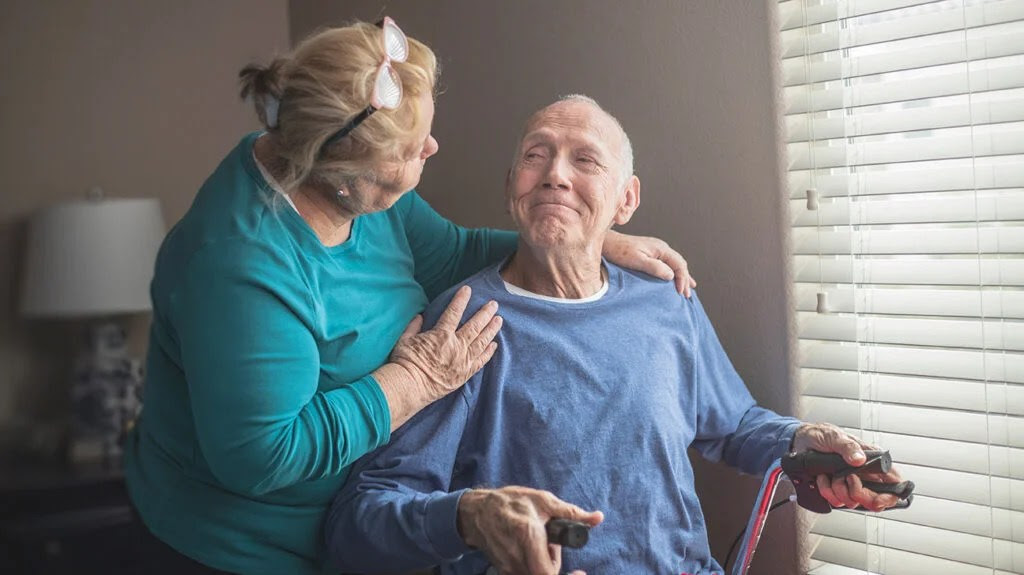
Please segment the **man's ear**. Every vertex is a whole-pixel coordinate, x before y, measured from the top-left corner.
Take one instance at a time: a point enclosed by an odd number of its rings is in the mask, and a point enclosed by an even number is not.
[[[640,199],[640,182],[637,176],[633,175],[627,182],[624,191],[623,198],[617,210],[613,220],[616,225],[623,225],[629,222],[633,214],[639,205]]]

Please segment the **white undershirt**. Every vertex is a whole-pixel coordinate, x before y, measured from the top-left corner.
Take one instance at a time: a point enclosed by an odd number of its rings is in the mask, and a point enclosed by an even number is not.
[[[275,191],[282,196],[295,211],[297,213],[299,213],[296,206],[290,197],[281,187],[257,157],[254,148],[252,154],[255,163],[261,175],[271,187]]]
[[[601,299],[607,292],[609,288],[609,282],[604,278],[602,287],[595,294],[579,299],[574,299],[553,297],[535,293],[509,283],[509,282],[502,280],[507,291],[511,294],[545,301],[568,304],[580,304],[592,302]]]

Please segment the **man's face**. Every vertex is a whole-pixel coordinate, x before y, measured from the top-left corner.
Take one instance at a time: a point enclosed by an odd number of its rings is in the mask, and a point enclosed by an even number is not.
[[[612,119],[595,107],[585,102],[565,101],[548,106],[531,119],[509,176],[506,192],[509,211],[528,245],[539,247],[569,247],[592,246],[600,248],[605,234],[613,223],[623,224],[628,220],[636,206],[639,188],[635,176],[622,183],[622,134]]]

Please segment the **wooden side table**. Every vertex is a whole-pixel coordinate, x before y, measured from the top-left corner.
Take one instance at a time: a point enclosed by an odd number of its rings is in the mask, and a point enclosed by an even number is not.
[[[136,573],[136,561],[130,543],[135,525],[119,462],[107,464],[67,466],[32,464],[4,464],[0,469],[0,572],[7,574],[92,574]]]

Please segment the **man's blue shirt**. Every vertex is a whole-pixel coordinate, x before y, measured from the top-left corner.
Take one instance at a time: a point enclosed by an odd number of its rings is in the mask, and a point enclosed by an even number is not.
[[[722,460],[748,473],[759,474],[787,450],[799,421],[757,407],[723,350],[696,296],[689,300],[675,293],[673,284],[606,264],[610,286],[603,298],[587,303],[552,302],[508,293],[495,265],[467,280],[474,293],[465,318],[491,299],[498,301],[504,322],[494,357],[459,390],[428,407],[393,434],[391,443],[359,460],[329,513],[325,533],[333,564],[344,571],[398,571],[439,564],[445,574],[478,575],[489,567],[485,555],[464,544],[456,526],[458,500],[467,488],[518,485],[544,489],[587,510],[602,510],[605,517],[583,549],[563,551],[563,570],[583,569],[590,573],[722,573],[709,551],[707,533],[686,449],[693,447],[709,460]],[[433,325],[450,300],[455,288],[436,299],[426,311],[426,325]]]

